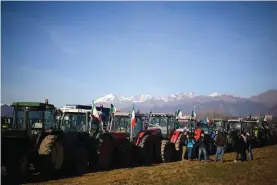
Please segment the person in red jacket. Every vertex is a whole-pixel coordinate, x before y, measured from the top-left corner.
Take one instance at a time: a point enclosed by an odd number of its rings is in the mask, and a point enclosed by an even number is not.
[[[197,142],[201,136],[201,133],[204,131],[199,127],[199,123],[197,126],[197,127],[194,132],[194,137]]]

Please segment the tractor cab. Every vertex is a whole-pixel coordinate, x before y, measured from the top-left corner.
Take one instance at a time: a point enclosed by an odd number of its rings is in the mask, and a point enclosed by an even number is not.
[[[194,132],[195,129],[197,125],[197,122],[196,121],[191,119],[191,116],[182,116],[184,117],[180,117],[177,119],[176,120],[178,124],[177,127],[177,131],[180,131],[183,132],[186,136],[188,132]]]
[[[175,121],[174,116],[173,114],[159,113],[150,113],[149,118],[148,124],[147,126],[147,130],[157,132],[155,131],[160,131],[161,134],[163,138],[169,138],[172,132],[176,129],[175,126]]]
[[[253,119],[246,119],[242,120],[243,131],[244,130],[250,132],[252,135],[254,130],[256,127],[260,127],[258,126],[259,124],[259,120],[257,119],[251,118]]]
[[[204,134],[208,135],[212,134],[213,130],[212,126],[211,125],[211,124],[200,122],[199,121],[199,125],[200,129],[202,129],[204,133]]]
[[[60,109],[62,113],[58,119],[60,120],[60,128],[65,132],[86,132],[88,129],[88,122],[87,118],[89,117],[88,114],[91,110],[91,106],[71,105],[67,105],[60,108]]]
[[[240,119],[229,119],[227,122],[228,131],[235,131],[239,133],[242,131],[243,127],[242,120]]]
[[[41,134],[42,132],[46,132],[51,129],[57,129],[57,124],[56,124],[54,116],[55,108],[52,104],[47,104],[36,102],[14,102],[11,106],[15,107],[14,108],[12,121],[4,133],[4,137],[22,137]]]
[[[135,114],[136,123],[132,131],[132,137],[134,138],[129,138],[131,135],[130,122],[131,124],[131,113],[125,112],[115,112],[112,117],[111,122],[109,125],[109,131],[113,134],[120,134],[124,136],[125,137],[127,137],[132,141],[137,137],[138,133],[146,129],[146,117],[144,114],[138,113]]]
[[[60,108],[61,113],[57,118],[59,121],[59,125],[61,129],[65,132],[86,132],[103,131],[104,124],[108,123],[109,117],[109,108],[97,107],[96,108],[103,124],[102,126],[99,121],[98,119],[91,120],[91,112],[92,106],[84,105],[70,105],[68,104]]]
[[[218,131],[222,132],[227,131],[227,122],[222,119],[215,119],[211,120],[213,127],[213,131],[217,132]]]

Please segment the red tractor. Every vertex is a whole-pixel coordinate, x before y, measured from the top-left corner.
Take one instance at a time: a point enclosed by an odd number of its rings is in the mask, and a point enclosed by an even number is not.
[[[138,158],[142,158],[136,155],[136,151],[133,143],[134,139],[139,132],[143,130],[145,130],[145,121],[146,117],[144,114],[136,113],[135,116],[136,120],[136,124],[133,130],[133,134],[130,134],[130,130],[131,114],[126,112],[116,112],[112,114],[110,122],[108,125],[108,131],[112,136],[114,142],[115,148],[115,160],[118,168],[119,167],[130,167],[136,159],[134,157]],[[150,150],[152,149],[151,147]]]
[[[181,160],[182,156],[183,133],[176,130],[176,120],[174,114],[158,113],[150,113],[148,122],[147,129],[140,131],[136,140],[135,144],[138,148],[138,152],[140,156],[144,156],[143,159],[144,161],[149,162],[154,158],[154,161],[159,162],[170,162],[172,161]],[[153,147],[152,157],[151,155],[151,151]]]

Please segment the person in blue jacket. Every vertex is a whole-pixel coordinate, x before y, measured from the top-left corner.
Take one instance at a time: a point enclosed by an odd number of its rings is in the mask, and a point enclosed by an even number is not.
[[[190,134],[188,138],[185,143],[187,147],[188,160],[192,160],[192,153],[195,143],[194,139],[191,134]]]

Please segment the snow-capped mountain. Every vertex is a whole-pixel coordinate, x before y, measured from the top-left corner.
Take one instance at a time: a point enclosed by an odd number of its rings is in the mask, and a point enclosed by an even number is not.
[[[218,97],[224,98],[228,98],[235,97],[225,94],[221,95],[215,92],[207,96],[203,95],[196,95],[195,93],[191,92],[187,93],[177,93],[162,97],[156,97],[149,95],[143,95],[145,94],[127,97],[123,96],[118,96],[113,94],[109,94],[95,100],[96,103],[122,103],[127,102],[142,103],[149,100],[156,100],[165,102],[169,102],[178,100],[191,99],[199,97],[203,97],[210,98],[208,97],[216,98],[220,98]]]
[[[143,111],[161,111],[172,112],[179,108],[186,112],[190,112],[192,107],[196,106],[198,111],[205,111],[216,110],[222,112],[226,112],[233,115],[239,115],[260,114],[265,112],[273,105],[277,104],[277,90],[269,90],[270,93],[261,93],[260,95],[254,96],[250,98],[242,98],[235,96],[227,94],[221,94],[214,92],[208,95],[197,95],[193,92],[185,93],[177,93],[166,96],[161,97],[157,97],[145,94],[127,97],[110,94],[95,100],[95,104],[102,104],[108,107],[112,103],[117,107],[123,110],[130,110],[134,102],[135,106]],[[266,100],[267,94],[271,95]],[[262,101],[257,101],[261,99]]]
[[[208,96],[215,97],[221,95],[216,92],[214,92],[212,93]]]

